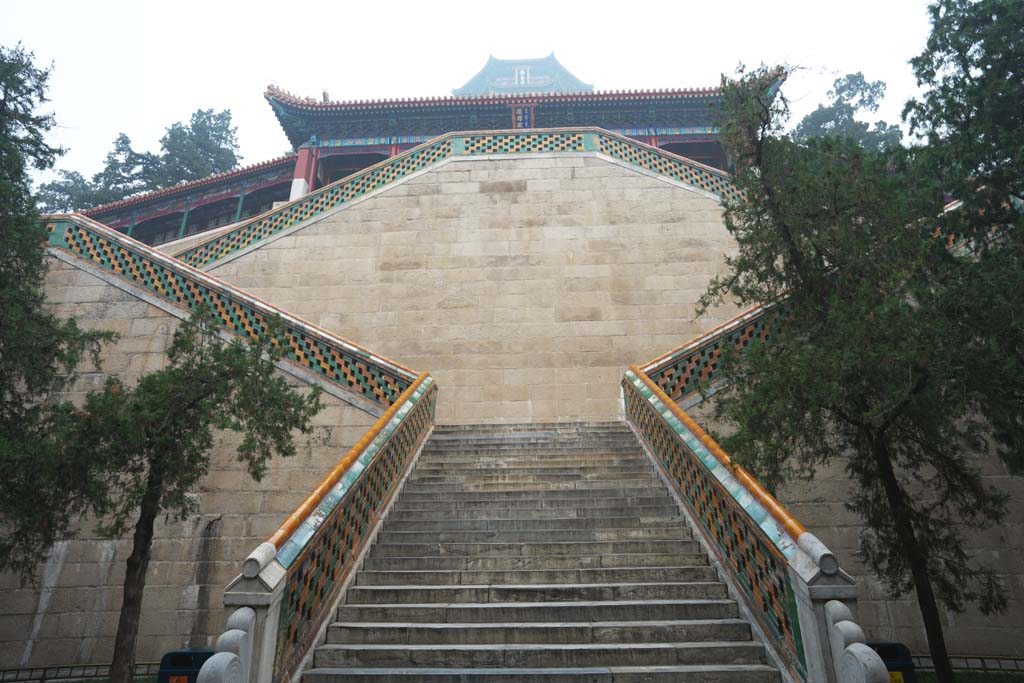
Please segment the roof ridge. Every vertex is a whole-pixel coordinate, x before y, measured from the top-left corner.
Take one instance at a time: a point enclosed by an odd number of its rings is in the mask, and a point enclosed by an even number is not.
[[[164,196],[168,196],[180,191],[193,189],[197,187],[209,185],[230,178],[261,170],[295,157],[296,153],[287,154],[257,163],[169,187],[143,193],[93,207],[76,212],[86,216],[100,214],[153,200]]]
[[[268,100],[275,100],[288,105],[322,110],[336,108],[429,104],[433,103],[448,104],[503,101],[513,101],[525,99],[536,99],[553,100],[579,98],[606,99],[616,97],[647,96],[670,96],[674,95],[695,96],[714,96],[719,94],[721,88],[715,87],[693,88],[666,88],[598,90],[585,90],[566,92],[545,92],[497,93],[478,95],[448,95],[348,100],[332,100],[326,101],[312,97],[302,97],[273,84],[267,86],[264,96]]]

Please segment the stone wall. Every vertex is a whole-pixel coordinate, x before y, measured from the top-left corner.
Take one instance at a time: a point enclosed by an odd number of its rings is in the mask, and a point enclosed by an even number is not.
[[[817,470],[813,480],[789,482],[779,493],[778,499],[802,523],[836,553],[842,565],[858,582],[858,620],[870,638],[896,640],[904,643],[916,654],[928,654],[928,647],[916,600],[911,593],[898,601],[890,599],[883,585],[858,559],[857,552],[862,525],[858,516],[846,509],[843,502],[851,497],[852,485],[839,459]],[[996,568],[1007,590],[1010,605],[1004,614],[987,616],[972,608],[961,614],[945,613],[943,623],[947,647],[952,655],[971,655],[1024,657],[1024,478],[1010,476],[1006,466],[993,454],[981,454],[976,461],[986,483],[1010,495],[1009,509],[1004,525],[983,531],[963,530],[968,550],[978,559]],[[728,433],[726,426],[713,419],[713,398],[686,411],[712,434]]]
[[[144,599],[137,659],[141,662],[157,661],[165,651],[181,647],[207,645],[223,627],[222,593],[249,551],[271,534],[376,419],[324,393],[325,408],[315,419],[315,431],[297,437],[298,454],[289,460],[275,459],[262,482],[254,483],[234,457],[234,443],[230,435],[221,436],[213,456],[211,470],[198,491],[199,517],[178,524],[159,519]],[[129,541],[96,538],[85,521],[80,539],[58,545],[40,572],[41,589],[21,588],[16,577],[0,574],[0,668],[81,663],[109,663],[120,604],[125,560],[130,550]],[[120,375],[127,383],[135,383],[142,374],[164,367],[166,349],[179,320],[162,310],[76,266],[52,258],[45,291],[57,315],[77,317],[84,328],[115,330],[121,339],[104,350],[102,372],[86,366],[70,397],[80,401],[86,391],[101,386],[107,373]],[[288,376],[293,386],[306,386]]]
[[[212,274],[371,349],[412,367],[429,370],[439,382],[439,423],[515,422],[620,419],[618,382],[627,364],[646,360],[732,315],[734,310],[718,310],[698,321],[694,316],[695,302],[735,245],[722,224],[720,204],[706,195],[587,154],[550,154],[524,158],[457,160],[400,184],[209,269]]]

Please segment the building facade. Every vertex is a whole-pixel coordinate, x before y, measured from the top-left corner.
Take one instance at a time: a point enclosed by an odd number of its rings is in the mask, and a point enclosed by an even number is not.
[[[331,101],[325,91],[321,99],[297,96],[273,85],[264,94],[295,153],[202,180],[86,210],[85,214],[149,245],[164,244],[234,223],[270,209],[274,204],[295,198],[452,131],[515,130],[592,127],[608,130],[719,169],[727,168],[727,159],[720,144],[715,115],[719,95],[714,88],[599,92],[570,73],[551,55],[541,59],[501,60],[491,57],[483,69],[448,97],[361,101]]]

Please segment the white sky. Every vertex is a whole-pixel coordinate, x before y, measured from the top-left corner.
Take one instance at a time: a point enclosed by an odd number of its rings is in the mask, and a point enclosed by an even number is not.
[[[69,149],[57,166],[90,175],[98,171],[118,132],[128,133],[137,149],[157,150],[165,127],[200,108],[231,109],[245,165],[283,154],[290,147],[262,93],[270,82],[300,95],[319,98],[325,89],[334,100],[447,95],[481,69],[490,53],[502,58],[532,58],[554,52],[562,65],[599,90],[716,86],[722,72],[732,72],[737,64],[789,62],[806,68],[785,87],[793,103],[794,121],[821,102],[835,77],[861,69],[869,80],[884,79],[889,89],[879,117],[897,123],[903,103],[917,91],[908,60],[921,51],[929,30],[925,0],[723,0],[616,3],[520,0],[516,2],[396,1],[232,1],[0,0],[0,43],[10,46],[19,41],[36,54],[38,65],[54,62],[49,94],[59,127],[54,140]]]

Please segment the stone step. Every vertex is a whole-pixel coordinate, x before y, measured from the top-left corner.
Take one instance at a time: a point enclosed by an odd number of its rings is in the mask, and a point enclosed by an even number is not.
[[[405,644],[416,645],[430,644],[445,645],[468,644],[565,644],[644,642],[690,642],[719,641],[742,642],[751,640],[749,623],[739,619],[715,619],[711,620],[610,622],[522,623],[511,626],[504,623],[443,624],[393,623],[332,623],[327,633],[327,643]]]
[[[437,499],[456,500],[498,498],[611,497],[622,497],[646,493],[661,493],[667,495],[660,481],[649,478],[638,478],[607,481],[585,481],[558,483],[535,482],[518,484],[512,483],[466,484],[426,484],[411,482],[404,487],[403,497],[412,500]]]
[[[307,670],[302,676],[304,683],[573,683],[778,683],[781,677],[775,668],[764,665],[676,665],[678,666],[635,667],[511,668],[320,668]]]
[[[598,510],[611,510],[620,511],[637,507],[676,507],[673,499],[666,493],[656,493],[639,491],[636,495],[581,498],[577,496],[572,498],[547,496],[543,498],[537,497],[523,496],[519,499],[469,499],[460,501],[447,499],[404,500],[401,496],[396,501],[392,510],[396,512],[425,512],[433,514],[444,514],[448,512],[459,512],[471,514],[480,514],[493,510],[517,510],[521,512],[536,510],[552,510],[561,509],[598,514]]]
[[[583,455],[549,456],[543,459],[525,456],[508,456],[504,458],[491,458],[484,460],[477,458],[428,458],[421,455],[416,465],[416,470],[438,470],[449,471],[457,469],[463,471],[498,470],[513,469],[519,467],[529,467],[541,469],[556,467],[615,467],[625,465],[648,465],[643,456],[622,455],[614,453],[601,455]]]
[[[409,478],[409,482],[439,483],[513,481],[566,481],[592,479],[637,478],[644,475],[650,476],[650,470],[643,462],[633,465],[610,467],[595,466],[579,467],[526,468],[488,469],[467,470],[458,468],[438,469],[423,469],[418,467]]]
[[[457,445],[466,442],[483,442],[526,441],[542,443],[557,443],[563,441],[572,440],[626,439],[635,437],[632,432],[620,430],[571,430],[547,430],[492,432],[435,432],[432,437],[433,443]]]
[[[370,551],[370,557],[425,557],[436,556],[519,557],[565,555],[602,555],[696,553],[702,550],[696,540],[634,540],[629,541],[573,542],[503,543],[427,543],[421,544],[375,543]]]
[[[346,597],[347,604],[419,604],[438,603],[445,604],[529,602],[554,601],[675,600],[692,599],[723,599],[727,597],[725,585],[719,582],[677,582],[671,583],[573,584],[473,585],[399,586],[357,585],[349,588]]]
[[[512,425],[495,429],[490,426],[481,426],[476,429],[449,429],[442,425],[435,426],[434,435],[440,438],[457,438],[467,436],[475,437],[508,435],[515,436],[545,436],[550,437],[567,434],[581,434],[585,435],[604,434],[632,434],[631,430],[623,423],[610,423],[602,425],[586,425],[552,424],[545,424],[525,425],[517,429]]]
[[[500,458],[449,458],[421,456],[417,463],[417,469],[475,472],[484,471],[501,471],[518,468],[535,468],[546,471],[559,467],[577,468],[582,467],[606,467],[641,466],[650,468],[648,462],[642,455],[612,453],[604,454],[568,454],[547,456],[543,458],[529,458],[521,456],[507,456]]]
[[[344,604],[338,607],[336,622],[386,622],[445,623],[493,623],[611,621],[668,621],[737,618],[738,612],[735,601],[724,599],[645,600],[489,603],[439,604]]]
[[[621,529],[625,529],[678,527],[690,531],[678,514],[674,516],[667,514],[661,517],[555,517],[512,519],[491,519],[475,517],[463,518],[427,519],[388,517],[382,529],[387,532],[521,531],[532,530]]]
[[[424,450],[430,453],[443,455],[448,454],[456,454],[467,450],[514,449],[512,450],[531,449],[541,453],[547,451],[576,450],[585,448],[597,450],[607,449],[632,451],[638,449],[639,443],[633,434],[600,436],[562,436],[551,438],[523,438],[515,437],[487,438],[433,439],[424,444]]]
[[[622,421],[568,421],[564,422],[495,423],[459,424],[446,425],[440,424],[435,426],[434,434],[446,434],[470,432],[488,433],[509,431],[514,432],[573,430],[595,431],[604,429],[624,431],[630,431],[628,425]]]
[[[707,566],[673,566],[669,567],[631,567],[583,569],[513,570],[430,570],[408,571],[386,570],[381,571],[363,570],[356,575],[356,585],[473,585],[546,584],[557,583],[574,584],[613,583],[637,582],[642,583],[667,582],[713,582],[718,579],[714,568]]]
[[[472,544],[489,543],[512,544],[579,542],[608,542],[638,540],[690,540],[692,535],[689,529],[678,522],[674,525],[666,525],[644,528],[618,528],[604,529],[598,528],[558,529],[434,531],[392,531],[387,526],[378,534],[377,543],[382,545],[399,544],[403,545],[424,544]]]
[[[316,650],[313,667],[349,666],[434,667],[555,667],[596,666],[647,666],[681,664],[762,664],[764,660],[763,645],[751,642],[706,641],[697,643],[646,643],[528,644],[440,645],[406,645],[326,644]]]
[[[408,486],[414,486],[444,484],[459,484],[455,487],[449,486],[451,490],[477,490],[480,484],[511,484],[507,486],[488,486],[487,490],[519,490],[522,484],[536,483],[553,484],[555,488],[573,488],[572,482],[603,481],[616,481],[642,479],[650,480],[648,472],[637,467],[632,467],[620,471],[582,468],[568,472],[516,472],[515,470],[493,471],[487,474],[464,474],[422,473],[410,476]]]
[[[527,556],[517,555],[487,557],[483,556],[377,556],[371,555],[364,560],[363,570],[368,571],[446,571],[450,570],[465,571],[547,570],[641,567],[706,566],[709,562],[704,552],[680,552],[677,548],[674,552],[650,553],[638,553],[626,555],[602,555],[598,554],[556,555],[552,554]]]
[[[475,521],[488,522],[552,519],[590,519],[610,517],[617,518],[638,518],[642,520],[654,519],[675,518],[679,516],[679,509],[673,504],[665,503],[660,505],[652,504],[629,506],[588,507],[502,508],[443,508],[439,509],[435,507],[392,509],[387,518],[389,522]],[[655,497],[647,500],[652,502],[663,500],[667,497]]]
[[[448,450],[452,452],[468,447],[498,448],[509,445],[529,445],[538,449],[559,448],[576,444],[599,444],[604,443],[637,446],[638,442],[633,434],[613,433],[584,433],[579,432],[544,436],[540,434],[533,435],[522,433],[514,433],[483,435],[462,435],[454,438],[441,435],[432,436],[425,446],[434,451]]]
[[[537,458],[542,460],[546,455],[563,453],[587,455],[579,452],[589,450],[599,453],[608,453],[623,452],[631,454],[640,450],[639,442],[631,435],[619,437],[555,439],[544,440],[514,439],[462,440],[456,442],[439,442],[431,440],[424,445],[423,452],[438,458],[456,457],[467,451],[477,451],[498,453],[502,451],[522,451],[536,454]]]
[[[456,442],[467,439],[530,439],[553,440],[568,438],[592,438],[634,436],[631,430],[614,427],[594,429],[538,427],[533,429],[515,430],[466,430],[454,431],[435,428],[432,438],[439,442]]]
[[[651,485],[650,489],[636,488],[568,488],[557,490],[507,490],[503,492],[491,490],[461,490],[440,496],[435,493],[402,490],[401,505],[398,509],[423,509],[428,506],[436,510],[512,508],[579,508],[622,507],[628,504],[621,499],[647,499],[643,505],[668,505],[675,502],[667,493],[659,492]],[[437,501],[432,507],[430,500]]]
[[[780,679],[778,670],[765,665],[679,665],[675,666],[641,667],[511,668],[331,668],[311,669],[303,674],[303,681],[310,683],[353,683],[357,681],[379,683],[777,683]]]
[[[541,462],[550,457],[580,457],[601,456],[626,457],[643,455],[639,445],[635,444],[618,445],[582,444],[565,444],[558,446],[533,446],[524,444],[519,446],[512,444],[501,446],[466,446],[450,449],[424,446],[423,456],[435,461],[473,457],[488,459],[500,459],[506,457],[515,457],[534,456]]]

